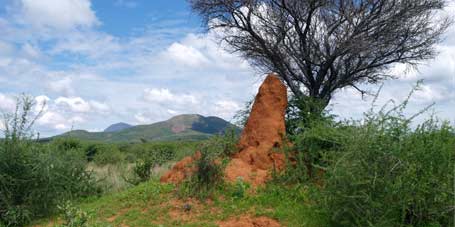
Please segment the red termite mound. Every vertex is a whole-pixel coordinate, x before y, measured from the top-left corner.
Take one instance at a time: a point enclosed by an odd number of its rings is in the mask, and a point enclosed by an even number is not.
[[[201,155],[201,153],[196,151],[195,155],[186,157],[184,158],[180,161],[175,164],[171,170],[166,173],[160,178],[160,182],[167,183],[172,183],[176,184],[180,183],[188,177],[192,175],[196,170],[196,169],[193,164],[195,160],[199,159]]]
[[[287,90],[285,86],[277,76],[273,75],[269,75],[260,87],[252,108],[250,115],[243,131],[238,145],[239,151],[233,158],[225,170],[225,178],[229,181],[236,181],[239,176],[245,181],[255,185],[263,184],[270,177],[270,173],[273,168],[279,170],[283,168],[284,164],[284,154],[273,151],[282,145],[282,139],[285,134],[285,113],[287,105]]]
[[[249,118],[243,131],[238,146],[239,152],[234,155],[225,170],[225,179],[230,182],[234,182],[240,177],[246,182],[250,183],[255,186],[265,183],[270,177],[270,172],[274,169],[279,170],[283,168],[285,159],[283,154],[275,152],[273,148],[279,148],[282,144],[282,138],[285,134],[285,113],[287,105],[287,91],[286,87],[276,75],[272,74],[268,76],[260,87],[252,108]],[[161,178],[161,182],[172,183],[179,183],[195,171],[191,164],[200,157],[200,152],[193,157],[187,157],[179,162],[167,173]]]

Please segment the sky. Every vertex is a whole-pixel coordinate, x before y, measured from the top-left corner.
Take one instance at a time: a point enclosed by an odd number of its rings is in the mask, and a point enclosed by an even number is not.
[[[15,97],[23,93],[33,96],[37,104],[36,112],[46,102],[42,116],[35,124],[35,129],[45,136],[55,135],[73,129],[83,129],[91,131],[101,131],[113,123],[148,124],[167,119],[178,114],[195,113],[207,116],[218,116],[230,121],[237,111],[243,108],[245,102],[253,98],[264,76],[238,56],[226,52],[218,43],[216,34],[206,31],[203,23],[184,0],[0,0],[0,112],[7,113],[14,110]],[[439,53],[435,59],[424,63],[415,70],[397,64],[392,71],[399,79],[385,82],[377,105],[383,104],[392,98],[398,102],[404,99],[417,80],[424,79],[422,89],[410,100],[409,113],[417,112],[432,103],[436,103],[432,111],[440,118],[455,121],[455,30],[453,26],[446,34],[443,42],[437,46]],[[370,105],[371,97],[362,98],[355,90],[347,88],[338,92],[330,105],[332,112],[342,118],[360,118]],[[451,0],[450,6],[444,12],[455,16],[455,0]],[[364,85],[373,91],[379,87]]]

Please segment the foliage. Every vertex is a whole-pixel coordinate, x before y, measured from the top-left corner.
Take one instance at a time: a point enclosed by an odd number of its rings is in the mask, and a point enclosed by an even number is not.
[[[237,178],[236,182],[234,185],[234,190],[232,194],[233,198],[240,199],[244,198],[246,196],[246,192],[250,187],[250,185],[248,183],[244,182],[242,178]]]
[[[68,137],[61,137],[63,138],[58,138],[52,141],[52,145],[56,147],[56,149],[61,151],[78,150],[83,149],[84,145],[83,144],[79,139]]]
[[[63,213],[63,217],[64,223],[61,225],[57,225],[57,227],[89,227],[88,222],[90,215],[79,208],[75,207],[69,200],[62,205],[58,206],[59,210]]]
[[[321,205],[330,217],[332,226],[452,226],[454,213],[453,171],[455,167],[455,130],[446,122],[439,122],[432,118],[415,127],[410,126],[412,118],[406,118],[403,112],[408,102],[409,97],[403,103],[388,109],[384,107],[377,113],[372,110],[367,113],[364,121],[351,123],[351,130],[345,132],[343,140],[339,140],[338,152],[329,152],[327,158],[328,163],[325,174],[324,187],[315,199],[321,201]]]
[[[186,181],[183,184],[180,188],[180,194],[185,195],[195,196],[200,199],[204,199],[211,195],[216,188],[217,187],[223,184],[223,168],[226,163],[221,160],[227,160],[235,150],[235,146],[237,139],[235,132],[228,132],[223,136],[214,136],[209,140],[201,144],[199,151],[199,156],[195,161],[194,166],[196,170],[194,174]]]
[[[131,176],[126,175],[124,176],[123,177],[125,181],[133,185],[137,185],[144,182],[148,181],[152,176],[152,168],[157,164],[151,160],[154,160],[152,159],[147,159],[143,160],[137,160],[133,167]]]
[[[149,161],[151,161],[157,164],[157,165],[161,165],[169,161],[178,160],[184,157],[193,153],[197,144],[193,142],[148,142],[150,143],[131,144],[122,146],[121,150],[123,153],[130,154],[134,160],[134,161],[139,160],[153,159]]]
[[[274,180],[283,183],[301,183],[309,180],[318,181],[323,171],[327,166],[328,163],[324,160],[324,156],[328,153],[337,152],[344,139],[344,135],[352,128],[342,123],[334,120],[335,117],[329,113],[319,101],[309,98],[299,98],[292,95],[287,110],[286,117],[287,137],[283,139],[287,141],[284,145],[281,150],[285,153],[287,161],[285,171],[280,173],[273,172]]]
[[[34,121],[33,114],[33,99],[27,96],[23,96],[18,101],[15,112],[5,116],[6,127],[4,139],[0,141],[0,223],[9,226],[22,226],[34,218],[49,214],[60,200],[86,196],[97,192],[91,174],[85,170],[85,159],[82,153],[77,150],[62,152],[58,150],[53,146],[48,144],[40,144],[33,140],[31,129]]]
[[[288,105],[286,111],[286,129],[288,135],[295,135],[306,130],[307,128],[311,128],[314,126],[318,126],[320,122],[323,124],[333,122],[334,120],[334,116],[330,114],[330,110],[325,110],[325,104],[319,100],[309,97],[300,97],[293,95],[289,99]]]
[[[125,157],[123,153],[119,150],[117,146],[113,144],[96,144],[88,147],[86,150],[87,159],[89,159],[89,155],[94,153],[93,160],[97,165],[101,165],[101,166],[109,164],[117,164],[123,161]]]

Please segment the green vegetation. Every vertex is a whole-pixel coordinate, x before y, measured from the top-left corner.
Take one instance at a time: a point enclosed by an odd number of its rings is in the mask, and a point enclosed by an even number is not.
[[[27,96],[19,98],[15,113],[5,116],[5,127],[4,138],[0,143],[0,225],[13,226],[21,226],[36,218],[48,215],[54,211],[56,204],[63,200],[86,197],[98,192],[92,175],[85,170],[86,164],[84,155],[71,143],[64,144],[63,149],[59,150],[48,144],[41,145],[32,140],[33,136],[29,131],[35,119],[32,115],[33,99]]]
[[[324,177],[324,186],[317,198],[329,216],[333,226],[454,226],[454,212],[453,208],[454,200],[455,139],[455,130],[445,122],[441,122],[431,119],[426,121],[415,128],[411,127],[409,119],[402,118],[401,105],[385,113],[369,114],[363,123],[352,124],[350,128],[343,130],[343,139],[339,141],[338,151],[330,153],[327,158],[328,163]]]
[[[235,150],[238,139],[234,131],[230,131],[223,136],[215,136],[201,144],[199,148],[198,157],[193,164],[196,172],[179,187],[179,194],[184,197],[192,196],[204,200],[213,195],[213,191],[217,188],[226,185],[223,181],[223,170],[228,160]]]
[[[207,139],[214,135],[223,133],[227,130],[233,128],[237,133],[241,132],[239,128],[220,118],[216,117],[204,117],[200,115],[190,114],[186,115],[180,115],[172,118],[166,121],[156,123],[149,125],[140,125],[127,128],[118,131],[96,132],[88,132],[84,130],[75,130],[56,137],[71,137],[86,141],[90,141],[116,143],[124,142],[133,143],[152,141],[199,141]]]
[[[257,193],[245,193],[244,197],[240,198],[233,193],[238,189],[233,184],[214,190],[213,200],[204,202],[183,199],[180,204],[173,185],[161,184],[156,181],[152,180],[122,192],[105,196],[101,198],[86,199],[76,206],[90,215],[87,225],[97,227],[120,226],[124,224],[137,227],[154,226],[160,226],[213,227],[219,221],[246,214],[254,216],[268,216],[276,219],[286,226],[306,226],[310,227],[325,226],[320,215],[312,209],[308,193],[308,188],[303,186],[286,186],[271,184],[264,188],[257,189]],[[191,204],[191,210],[188,214],[184,208],[186,203]],[[53,219],[53,222],[61,222],[67,219],[63,218]],[[45,219],[40,225],[53,227],[52,223],[46,225],[42,223],[49,223]]]
[[[294,146],[285,149],[286,154],[295,161],[289,163],[285,172],[276,176],[274,181],[289,184],[309,184],[313,189],[312,200],[318,202],[315,207],[326,217],[329,226],[454,226],[454,212],[453,206],[455,195],[453,190],[455,162],[455,129],[446,122],[437,121],[432,117],[417,126],[412,126],[412,120],[427,110],[406,119],[404,112],[412,93],[403,103],[396,106],[385,106],[376,113],[372,108],[362,121],[336,122],[329,116],[314,118],[309,122],[305,120],[296,128],[297,132],[293,134],[289,138]]]
[[[407,119],[404,113],[409,99],[396,106],[385,106],[377,111],[372,108],[361,121],[336,121],[334,117],[327,113],[320,115],[301,113],[299,109],[316,108],[314,102],[291,100],[291,109],[295,105],[302,105],[287,114],[289,129],[286,146],[281,149],[289,160],[284,171],[273,173],[273,180],[263,187],[253,188],[240,178],[234,183],[223,182],[223,170],[236,148],[238,134],[234,131],[199,142],[190,141],[125,143],[104,143],[84,141],[69,137],[58,138],[48,143],[37,143],[26,130],[33,121],[26,120],[30,107],[21,107],[9,122],[5,137],[0,144],[0,219],[0,226],[22,226],[31,221],[43,218],[36,223],[42,226],[63,227],[106,226],[216,226],[219,222],[243,215],[256,216],[266,216],[277,220],[284,226],[366,226],[437,227],[454,226],[454,209],[455,129],[447,122],[439,121],[432,117],[416,126],[411,122],[419,113]],[[194,162],[195,174],[178,186],[158,183],[158,177],[174,163],[186,156],[195,155],[200,157]]]

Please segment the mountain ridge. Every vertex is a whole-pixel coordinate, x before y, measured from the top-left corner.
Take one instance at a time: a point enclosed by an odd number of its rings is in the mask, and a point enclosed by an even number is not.
[[[197,114],[181,114],[173,117],[167,120],[145,125],[139,125],[123,128],[113,128],[119,130],[106,130],[119,122],[110,126],[103,132],[90,132],[83,130],[74,130],[54,137],[54,138],[63,137],[71,137],[83,140],[102,142],[129,142],[131,143],[149,141],[164,141],[187,140],[192,141],[203,140],[217,134],[221,134],[227,130],[232,129],[238,134],[242,130],[238,127],[221,118],[214,116],[207,116],[207,117]]]
[[[116,123],[111,125],[106,128],[103,132],[115,132],[123,130],[129,128],[133,127],[135,126],[122,122],[118,122],[120,123]]]

